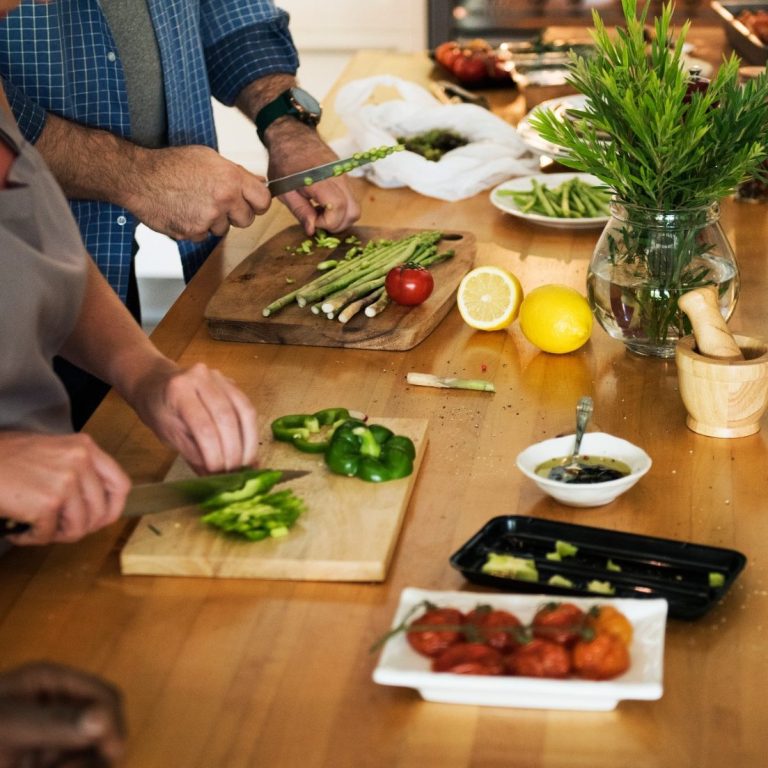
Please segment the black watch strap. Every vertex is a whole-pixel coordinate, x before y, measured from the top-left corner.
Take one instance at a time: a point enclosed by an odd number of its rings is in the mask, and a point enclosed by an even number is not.
[[[274,100],[263,107],[256,116],[255,122],[259,138],[263,143],[266,130],[276,120],[284,116],[290,116],[304,123],[313,127],[318,124],[321,111],[319,103],[308,92],[295,88],[290,88],[278,95]]]

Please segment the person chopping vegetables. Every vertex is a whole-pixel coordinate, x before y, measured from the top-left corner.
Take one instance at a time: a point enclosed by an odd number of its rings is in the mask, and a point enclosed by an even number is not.
[[[121,513],[131,483],[120,466],[85,434],[72,434],[67,395],[50,362],[57,353],[113,385],[162,440],[176,449],[199,473],[231,470],[254,462],[257,448],[256,415],[253,405],[231,381],[201,363],[184,370],[158,351],[114,293],[87,254],[64,197],[36,150],[21,137],[0,87],[0,304],[3,309],[0,342],[0,476],[4,492],[0,498],[0,517],[30,525],[29,531],[7,537],[12,543],[22,545],[74,541],[113,522]],[[11,0],[0,0],[0,12],[17,4]]]
[[[272,202],[264,180],[217,154],[211,96],[228,106],[235,105],[254,123],[254,143],[259,138],[269,152],[269,178],[276,178],[338,158],[315,130],[321,111],[317,100],[297,86],[298,57],[290,35],[287,15],[270,0],[100,0],[36,2],[23,0],[19,9],[0,22],[0,68],[11,104],[25,138],[35,144],[69,198],[87,249],[117,293],[138,319],[140,311],[134,267],[136,226],[140,223],[178,240],[185,280],[192,277],[230,226],[248,227]],[[338,176],[279,196],[311,236],[319,228],[335,232],[349,227],[361,213],[347,179]],[[63,363],[58,366],[73,401],[75,428],[80,428],[106,392],[104,384]]]

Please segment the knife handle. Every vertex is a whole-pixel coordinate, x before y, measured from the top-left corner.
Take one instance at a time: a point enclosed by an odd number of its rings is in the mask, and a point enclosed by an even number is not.
[[[19,534],[28,531],[32,526],[28,523],[16,521],[6,518],[0,518],[0,538],[9,535]]]

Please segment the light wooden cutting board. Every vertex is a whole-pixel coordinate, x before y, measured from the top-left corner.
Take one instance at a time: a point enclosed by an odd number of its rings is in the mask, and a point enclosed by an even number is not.
[[[476,247],[476,237],[470,232],[447,231],[439,246],[440,253],[453,249],[455,256],[430,268],[435,282],[433,293],[421,306],[406,307],[392,303],[378,316],[370,319],[361,312],[345,324],[312,313],[309,307],[300,308],[294,303],[265,319],[262,309],[279,297],[319,275],[315,267],[320,260],[334,258],[333,252],[321,248],[310,254],[299,254],[289,251],[302,243],[306,236],[300,226],[295,225],[281,231],[244,260],[223,282],[207,305],[205,315],[210,336],[217,340],[400,351],[412,349],[431,333],[455,304],[455,294],[461,279],[472,268]],[[360,226],[350,228],[343,235],[356,234],[363,243],[381,239],[399,239],[422,230]],[[344,253],[349,246],[341,246]]]
[[[260,452],[260,466],[273,468],[309,470],[310,474],[286,484],[305,500],[307,509],[286,537],[253,542],[232,539],[200,522],[200,510],[192,507],[155,514],[141,519],[121,552],[120,561],[122,574],[131,574],[330,581],[384,581],[393,554],[408,503],[427,444],[427,421],[423,419],[396,419],[372,418],[370,423],[378,423],[413,439],[417,452],[414,471],[408,478],[377,484],[332,474],[327,470],[322,455],[304,454],[287,444],[273,441],[267,424],[259,434],[271,436]],[[176,462],[167,478],[172,479],[193,474],[182,462]]]

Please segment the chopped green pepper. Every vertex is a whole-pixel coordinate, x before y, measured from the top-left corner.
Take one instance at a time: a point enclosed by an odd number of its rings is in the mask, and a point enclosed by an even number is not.
[[[412,473],[416,451],[413,442],[407,437],[395,434],[384,426],[375,424],[367,425],[363,422],[355,419],[349,419],[336,428],[325,455],[326,464],[333,473],[362,479],[369,482],[382,482],[406,477]]]
[[[324,453],[328,447],[332,436],[337,427],[349,419],[350,415],[348,410],[343,408],[328,408],[312,414],[298,414],[286,415],[274,420],[271,425],[272,434],[276,440],[291,443],[300,451],[310,453]]]
[[[218,492],[201,502],[200,506],[205,509],[217,509],[236,502],[241,502],[268,491],[281,478],[281,472],[277,470],[254,470],[245,475],[247,478],[241,488],[233,490],[223,490]]]

